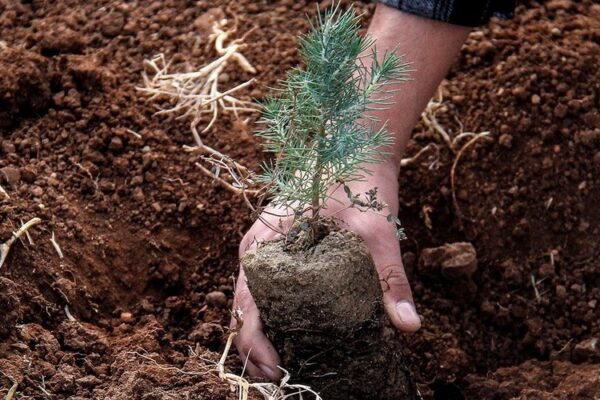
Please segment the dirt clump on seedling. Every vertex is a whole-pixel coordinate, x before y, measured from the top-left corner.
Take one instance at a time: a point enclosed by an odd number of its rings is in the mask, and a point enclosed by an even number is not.
[[[399,342],[394,339],[397,334],[388,321],[383,308],[380,285],[370,254],[359,237],[352,233],[332,226],[332,230],[311,248],[294,252],[288,251],[284,240],[264,244],[244,257],[243,263],[251,291],[256,300],[267,336],[281,352],[283,365],[297,379],[307,380],[314,388],[318,388],[323,399],[412,399],[412,384],[401,354]]]

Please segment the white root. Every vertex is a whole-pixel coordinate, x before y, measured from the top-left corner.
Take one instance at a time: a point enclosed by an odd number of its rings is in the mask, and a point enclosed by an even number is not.
[[[155,73],[151,79],[146,73],[143,74],[144,86],[136,89],[151,95],[150,99],[166,98],[175,102],[172,107],[158,110],[157,114],[172,114],[179,118],[191,118],[190,128],[196,147],[183,147],[188,151],[201,153],[203,161],[207,162],[216,174],[201,164],[197,164],[200,170],[205,174],[216,180],[226,189],[244,197],[257,195],[258,191],[247,189],[252,183],[250,171],[232,159],[204,143],[200,134],[209,131],[217,120],[220,112],[233,112],[237,118],[239,112],[257,112],[260,108],[254,103],[237,99],[234,93],[252,84],[254,78],[224,91],[219,88],[224,69],[230,64],[234,63],[244,71],[255,74],[256,70],[241,52],[246,46],[242,39],[234,39],[226,43],[233,31],[224,30],[228,20],[223,19],[214,24],[209,39],[220,57],[196,71],[183,73],[169,73],[170,63],[166,61],[165,56],[160,54],[144,63]],[[204,114],[211,114],[211,119],[200,133],[198,127]],[[232,182],[222,179],[218,173],[222,170],[229,174]]]
[[[209,39],[220,57],[196,71],[184,73],[169,73],[170,63],[166,61],[164,54],[159,54],[151,59],[144,61],[146,65],[152,69],[154,76],[150,79],[147,74],[143,73],[144,86],[136,89],[151,95],[151,99],[165,97],[175,101],[175,105],[170,108],[160,110],[156,114],[175,114],[179,118],[192,117],[191,128],[196,144],[200,147],[204,146],[197,129],[203,114],[212,114],[211,121],[203,128],[202,133],[210,130],[218,118],[220,110],[227,112],[232,111],[237,118],[239,112],[258,112],[258,107],[251,102],[237,99],[233,94],[253,83],[254,79],[247,81],[227,90],[223,91],[218,87],[224,70],[231,63],[235,63],[244,71],[254,74],[256,70],[244,56],[241,52],[245,46],[242,39],[231,40],[226,46],[225,42],[233,32],[224,30],[227,20],[223,19],[213,25]]]
[[[61,248],[56,240],[55,235],[53,230],[52,232],[50,241],[58,255],[60,259],[63,259],[64,257],[63,253],[61,249]]]
[[[435,150],[435,156],[434,160],[430,163],[429,168],[431,170],[436,169],[439,163],[439,148],[437,144],[433,143],[430,143],[424,147],[412,157],[404,158],[400,161],[400,167],[405,167],[415,162],[424,154],[431,150]]]
[[[480,133],[464,132],[462,125],[457,119],[458,124],[460,125],[459,132],[456,136],[451,135],[445,127],[438,122],[436,116],[439,111],[446,111],[446,106],[441,92],[439,92],[437,96],[431,99],[422,114],[421,119],[424,125],[432,131],[440,136],[449,149],[454,153],[461,151],[458,145],[461,140],[465,138],[472,138],[482,134],[487,135],[485,132]]]
[[[289,372],[280,367],[284,375],[279,384],[269,383],[252,383],[243,377],[229,372],[225,372],[225,361],[229,354],[233,341],[237,334],[243,323],[241,311],[238,310],[233,314],[237,321],[237,327],[229,336],[225,348],[217,365],[217,370],[219,378],[227,382],[233,389],[238,391],[239,400],[247,400],[251,390],[254,390],[261,394],[265,400],[284,400],[290,398],[303,398],[303,396],[309,395],[316,400],[322,400],[319,394],[306,385],[294,384],[289,384],[290,375]]]
[[[5,395],[5,400],[12,400],[17,391],[18,387],[18,382],[14,381],[6,396]]]
[[[70,322],[75,322],[76,320],[70,311],[70,310],[68,306],[69,305],[65,305],[64,307],[64,311],[67,318]]]
[[[13,233],[10,239],[9,239],[0,246],[0,268],[2,267],[7,257],[10,250],[14,243],[18,240],[32,227],[40,223],[41,223],[41,219],[36,217],[30,220],[26,223],[21,226],[17,231]]]

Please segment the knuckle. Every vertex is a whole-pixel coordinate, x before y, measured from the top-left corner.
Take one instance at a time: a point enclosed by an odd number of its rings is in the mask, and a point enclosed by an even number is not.
[[[390,264],[378,269],[379,277],[383,288],[388,290],[392,288],[397,289],[410,289],[410,285],[403,267],[401,264]]]

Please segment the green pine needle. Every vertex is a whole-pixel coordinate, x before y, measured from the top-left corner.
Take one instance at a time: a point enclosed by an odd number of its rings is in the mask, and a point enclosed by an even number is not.
[[[395,53],[387,54],[379,62],[376,50],[372,49],[370,66],[366,67],[361,60],[365,52],[374,45],[373,39],[359,36],[359,18],[352,9],[341,13],[338,4],[323,15],[320,11],[310,33],[300,39],[300,54],[305,66],[291,71],[278,89],[278,96],[268,99],[265,105],[262,120],[267,127],[256,134],[263,139],[265,151],[276,154],[274,160],[263,165],[263,172],[257,179],[268,186],[276,205],[290,206],[299,213],[307,206],[312,206],[315,216],[328,199],[328,189],[336,183],[357,180],[369,172],[364,169],[364,164],[381,162],[385,155],[382,149],[392,143],[385,126],[379,130],[375,128],[377,121],[364,115],[370,110],[386,108],[390,93],[384,90],[387,85],[408,80],[408,67]]]

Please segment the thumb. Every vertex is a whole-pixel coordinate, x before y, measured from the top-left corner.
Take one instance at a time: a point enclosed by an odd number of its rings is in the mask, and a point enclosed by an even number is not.
[[[399,330],[403,332],[416,332],[421,326],[421,320],[416,311],[412,296],[411,289],[402,262],[399,247],[397,251],[391,252],[388,250],[383,257],[377,257],[378,253],[372,253],[377,270],[383,292],[383,300],[386,311],[393,325]]]
[[[279,357],[274,347],[263,331],[258,309],[250,292],[247,285],[243,269],[240,269],[240,274],[237,281],[236,290],[234,301],[234,310],[240,310],[242,314],[243,323],[234,341],[239,353],[241,360],[245,365],[250,376],[255,377],[267,378],[274,381],[280,379],[282,374],[278,366],[281,362]],[[232,328],[236,327],[237,321],[233,318],[231,324]]]

